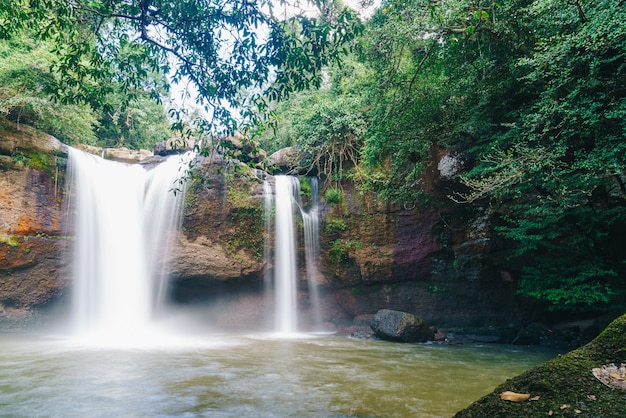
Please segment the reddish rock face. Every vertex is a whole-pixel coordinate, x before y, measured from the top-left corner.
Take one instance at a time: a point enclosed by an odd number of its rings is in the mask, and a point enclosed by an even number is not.
[[[520,319],[521,311],[515,296],[514,284],[510,273],[503,275],[504,266],[500,264],[499,248],[492,240],[492,215],[489,211],[451,203],[409,208],[378,202],[375,195],[359,192],[351,184],[344,184],[342,201],[328,206],[325,220],[322,224],[322,271],[335,290],[341,307],[351,316],[372,315],[380,309],[393,309],[412,313],[435,325],[444,326],[477,326],[514,323]],[[429,184],[439,184],[443,181],[431,178]]]
[[[27,168],[22,169],[0,172],[0,201],[3,209],[0,213],[0,233],[11,235],[40,235],[45,234],[53,236],[63,235],[62,214],[63,188],[54,182],[50,173]]]
[[[69,282],[69,268],[66,256],[69,250],[69,240],[20,236],[11,244],[0,244],[0,309],[5,308],[26,309],[42,305],[61,295]]]
[[[64,237],[67,233],[63,213],[63,170],[57,171],[57,153],[63,146],[54,138],[40,134],[28,127],[19,128],[4,120],[0,125],[0,140],[3,144],[0,153],[4,154],[0,168],[0,317],[10,310],[26,311],[32,307],[42,305],[58,297],[64,291],[69,279],[66,255],[69,247],[69,240]]]
[[[398,280],[422,280],[432,274],[433,257],[443,248],[434,233],[435,227],[440,219],[439,214],[432,210],[422,210],[415,208],[409,211],[405,209],[394,212],[394,252],[394,260],[393,279]]]

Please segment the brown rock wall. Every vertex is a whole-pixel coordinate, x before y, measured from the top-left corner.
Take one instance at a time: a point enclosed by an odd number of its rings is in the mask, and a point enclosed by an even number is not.
[[[350,316],[371,315],[380,309],[393,309],[413,313],[430,323],[442,326],[475,326],[515,323],[521,319],[521,309],[515,295],[514,284],[502,265],[498,247],[492,239],[492,214],[487,210],[462,205],[436,204],[425,207],[407,207],[383,204],[373,194],[361,192],[344,183],[341,202],[328,205],[322,225],[322,271],[336,291],[339,304]]]
[[[63,235],[62,203],[63,199],[62,187],[55,183],[49,172],[25,168],[15,170],[0,171],[0,202],[2,209],[0,213],[0,233],[10,235],[39,235],[43,234],[54,235]]]
[[[0,153],[3,157],[0,166],[0,318],[10,313],[12,317],[26,312],[32,307],[42,305],[54,299],[64,291],[69,279],[67,256],[70,241],[63,236],[67,233],[63,211],[63,173],[58,171],[60,155],[64,147],[56,138],[42,134],[27,126],[19,126],[5,120],[0,120]]]
[[[207,282],[247,278],[251,280],[261,280],[264,266],[263,251],[265,236],[263,216],[262,182],[254,176],[248,167],[239,165],[220,159],[207,159],[197,167],[196,178],[189,183],[185,199],[184,217],[181,237],[174,251],[170,266],[174,280],[203,279]]]
[[[44,304],[59,296],[66,289],[69,279],[69,268],[66,255],[69,250],[69,241],[61,239],[41,238],[26,236],[15,237],[12,245],[0,243],[0,311],[5,307],[27,309]]]

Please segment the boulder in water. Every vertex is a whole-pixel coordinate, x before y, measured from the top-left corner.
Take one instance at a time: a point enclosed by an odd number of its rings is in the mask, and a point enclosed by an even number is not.
[[[412,314],[404,312],[385,309],[377,311],[373,318],[371,327],[377,337],[385,340],[405,342],[422,342],[434,339],[434,332],[423,320]]]

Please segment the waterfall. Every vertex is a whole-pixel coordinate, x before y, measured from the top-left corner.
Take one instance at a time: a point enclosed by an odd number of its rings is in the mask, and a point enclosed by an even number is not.
[[[299,206],[303,220],[305,259],[309,294],[314,326],[319,329],[322,325],[321,314],[320,299],[318,290],[319,280],[318,260],[320,255],[319,246],[319,187],[317,177],[311,177],[311,202],[308,212],[300,202]]]
[[[289,176],[275,176],[275,183],[275,263],[275,275],[276,331],[283,333],[292,333],[297,331],[296,288],[296,259],[295,236],[293,209],[295,184],[299,179]]]
[[[72,316],[78,334],[110,338],[135,336],[150,325],[165,298],[166,284],[166,272],[163,266],[180,223],[180,211],[183,198],[183,189],[175,193],[171,190],[180,186],[177,182],[184,166],[183,157],[174,156],[150,170],[136,164],[132,165],[110,161],[70,148],[68,167],[70,186],[70,201],[67,207],[73,212],[75,237],[72,294]]]
[[[274,224],[272,216],[274,208],[272,203],[274,203],[272,186],[266,178],[263,184],[264,208],[264,220],[266,235],[265,233],[264,252],[265,267],[264,270],[264,289],[266,298],[273,294],[273,279],[271,270],[269,267],[270,261],[272,258],[273,237],[272,230]]]
[[[308,212],[304,209],[300,195],[300,183],[298,177],[288,176],[275,176],[274,261],[274,274],[273,289],[275,304],[275,330],[280,333],[293,333],[298,331],[297,322],[297,256],[296,245],[297,231],[295,227],[294,211],[296,206],[303,222],[305,257],[305,264],[313,324],[318,328],[321,323],[319,297],[317,289],[319,272],[317,265],[319,257],[319,219],[318,215],[319,199],[317,178],[311,178],[311,204]],[[267,181],[264,186],[265,199],[266,227],[270,236],[271,227],[269,220],[272,207],[271,188]],[[268,261],[271,255],[269,238],[266,242],[265,256]],[[270,288],[270,279],[266,277],[266,289]]]

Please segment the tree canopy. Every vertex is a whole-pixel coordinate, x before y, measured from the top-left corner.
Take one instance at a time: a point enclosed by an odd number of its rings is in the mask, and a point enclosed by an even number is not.
[[[62,103],[86,103],[95,108],[111,106],[107,101],[113,91],[122,91],[127,102],[145,90],[155,98],[170,84],[162,82],[165,75],[175,82],[192,84],[189,92],[205,114],[204,127],[210,131],[233,131],[237,125],[246,124],[265,111],[270,101],[288,97],[291,92],[320,85],[320,68],[336,60],[358,31],[359,21],[353,12],[334,3],[319,2],[308,5],[319,10],[315,14],[284,1],[215,0],[207,1],[120,0],[10,0],[0,5],[0,38],[7,39],[22,29],[51,43],[56,59],[53,66],[55,95]]]

